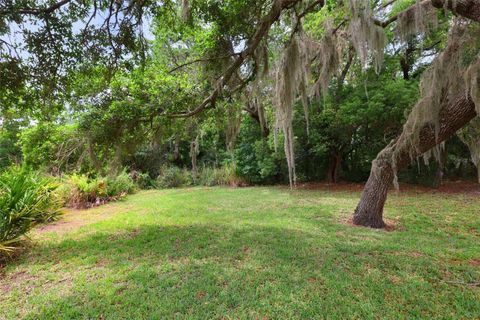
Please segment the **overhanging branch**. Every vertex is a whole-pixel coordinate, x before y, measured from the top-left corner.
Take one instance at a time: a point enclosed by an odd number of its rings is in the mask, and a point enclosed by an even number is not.
[[[0,15],[15,14],[34,15],[49,14],[60,8],[65,5],[71,2],[73,0],[62,0],[56,3],[55,3],[48,7],[42,8],[24,8],[16,9],[12,8],[11,10],[2,10],[0,11]]]
[[[220,78],[215,86],[215,88],[212,92],[202,103],[192,110],[183,113],[167,114],[167,116],[176,118],[183,117],[189,117],[198,114],[208,107],[213,107],[217,99],[220,95],[225,85],[227,85],[230,80],[235,73],[247,59],[253,56],[255,51],[258,47],[263,38],[267,35],[272,25],[277,21],[284,10],[292,8],[296,4],[301,2],[303,0],[275,0],[269,12],[260,21],[255,32],[247,44],[247,46],[243,51],[239,53],[232,64],[228,67]],[[314,2],[323,5],[324,1],[316,1]]]

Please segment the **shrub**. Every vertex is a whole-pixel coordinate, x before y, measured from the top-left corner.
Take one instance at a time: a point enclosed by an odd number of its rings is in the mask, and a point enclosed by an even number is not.
[[[203,167],[199,174],[197,181],[198,184],[204,186],[212,186],[217,185],[217,182],[215,178],[215,168],[211,167]]]
[[[219,185],[236,187],[246,185],[245,181],[240,177],[236,173],[236,167],[232,164],[227,164],[222,167],[217,168],[213,167],[205,167],[200,171],[199,177],[197,181],[199,185],[208,186],[215,186]]]
[[[85,208],[93,206],[95,204],[97,204],[107,197],[106,188],[105,182],[99,178],[90,178],[85,175],[81,175],[73,174],[64,182],[68,186],[62,187],[71,192],[65,194],[65,202],[68,207],[81,208]]]
[[[161,188],[174,188],[187,186],[192,184],[192,178],[191,174],[188,170],[179,168],[175,166],[165,166],[161,168],[160,174],[157,178],[157,186]]]
[[[245,130],[246,136],[242,136],[242,132],[240,135],[239,141],[235,150],[236,168],[237,176],[242,177],[246,182],[254,184],[271,183],[283,181],[287,172],[284,166],[285,162],[284,154],[281,152],[276,153],[274,149],[274,141],[267,141],[262,138],[258,140],[258,135],[254,135],[249,132],[249,126],[244,126],[242,130]]]
[[[109,197],[115,197],[133,193],[136,188],[135,183],[130,175],[124,171],[118,175],[114,177],[108,177],[105,179],[106,187],[106,195]]]
[[[122,173],[114,177],[106,177],[90,178],[85,175],[80,175],[74,174],[67,178],[65,185],[60,188],[63,195],[65,204],[70,207],[79,208],[86,208],[102,204],[120,197],[134,192],[136,188],[133,179],[125,172]]]
[[[148,189],[155,188],[156,186],[155,180],[151,178],[151,176],[147,173],[136,171],[129,173],[133,180],[140,189]]]
[[[4,254],[13,250],[24,235],[38,223],[48,222],[56,219],[60,213],[61,202],[54,192],[58,186],[49,179],[23,169],[14,167],[9,169],[0,175],[0,254]]]

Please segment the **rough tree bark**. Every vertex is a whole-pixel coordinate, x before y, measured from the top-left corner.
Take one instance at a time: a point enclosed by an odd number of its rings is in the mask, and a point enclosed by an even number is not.
[[[362,193],[360,201],[354,213],[353,224],[376,228],[382,228],[386,225],[383,220],[383,210],[388,190],[392,184],[394,176],[394,169],[398,170],[409,162],[412,156],[418,156],[446,140],[476,116],[475,105],[471,98],[463,94],[450,101],[442,101],[439,117],[440,129],[437,136],[433,125],[425,125],[420,132],[420,139],[417,147],[414,151],[408,144],[403,143],[401,137],[409,133],[404,131],[396,141],[392,141],[386,148],[382,150],[372,164],[371,173]],[[433,6],[439,8],[447,8],[456,14],[475,21],[480,22],[480,1],[476,0],[431,0]]]
[[[404,143],[399,143],[400,139],[391,142],[386,148],[381,151],[377,157],[372,163],[372,169],[368,180],[365,186],[359,203],[355,211],[353,219],[353,224],[376,228],[382,228],[386,226],[383,220],[383,210],[387,195],[387,191],[391,187],[394,176],[393,162],[397,170],[409,163],[412,154],[418,156],[429,150],[447,139],[476,116],[475,106],[471,98],[461,95],[453,101],[445,101],[439,116],[440,131],[436,140],[435,130],[433,125],[427,125],[423,127],[420,133],[420,139],[418,147],[413,153],[410,146]]]

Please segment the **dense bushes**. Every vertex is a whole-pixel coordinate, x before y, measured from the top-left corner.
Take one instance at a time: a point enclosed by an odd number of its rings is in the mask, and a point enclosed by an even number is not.
[[[136,189],[135,183],[130,175],[124,171],[118,175],[114,177],[108,176],[104,179],[106,186],[106,193],[108,197],[114,197],[134,193]]]
[[[246,185],[245,180],[238,176],[236,167],[232,164],[227,164],[221,167],[205,167],[201,168],[194,179],[191,171],[184,168],[180,168],[175,166],[165,166],[161,168],[160,173],[156,180],[156,188],[173,188],[191,186],[195,185],[204,186],[241,186]]]
[[[171,166],[169,167],[165,166],[160,170],[160,174],[157,178],[157,186],[160,188],[171,188],[182,187],[190,185],[193,183],[192,175],[189,170],[179,168],[175,166]]]
[[[204,167],[200,172],[197,181],[197,185],[208,186],[230,186],[234,187],[246,185],[245,180],[238,176],[236,167],[232,164],[228,164],[221,167]]]
[[[288,177],[283,150],[283,146],[280,142],[279,152],[275,152],[274,141],[273,134],[268,139],[262,138],[259,126],[253,120],[248,118],[242,122],[238,141],[235,149],[236,169],[236,174],[245,181],[252,184],[260,184],[264,183],[269,184],[279,182],[286,182]]]
[[[131,176],[125,172],[113,177],[103,177],[91,178],[84,175],[80,175],[74,174],[64,179],[62,186],[59,191],[61,193],[64,200],[64,204],[69,207],[80,208],[87,208],[104,203],[134,192],[136,188],[136,185]]]
[[[243,179],[236,174],[236,168],[232,165],[227,165],[218,168],[206,167],[202,168],[194,180],[190,170],[173,166],[163,166],[159,171],[160,173],[156,179],[152,179],[148,174],[134,171],[129,174],[125,171],[116,176],[96,177],[92,177],[82,174],[73,174],[62,179],[60,186],[56,192],[63,201],[63,205],[74,208],[88,208],[103,204],[109,201],[115,200],[125,195],[133,193],[136,189],[165,188],[174,188],[191,186],[195,185],[212,186],[222,185],[227,186],[241,186],[246,184]]]
[[[134,171],[129,174],[125,171],[116,176],[96,177],[92,177],[82,174],[73,174],[62,179],[61,184],[57,191],[65,206],[75,208],[87,208],[103,204],[109,201],[115,200],[125,195],[133,193],[136,189],[165,188],[174,188],[198,185],[205,186],[241,186],[246,185],[245,180],[237,175],[237,168],[232,164],[227,164],[221,167],[204,167],[200,169],[195,179],[194,179],[191,171],[185,168],[180,168],[176,166],[162,166],[159,171],[161,173],[155,179],[151,178],[148,174]]]
[[[58,186],[49,179],[23,169],[14,167],[9,169],[0,175],[0,255],[3,255],[13,250],[24,235],[37,224],[54,220],[60,213],[61,203],[54,191]]]
[[[133,171],[129,173],[133,180],[140,189],[151,189],[156,187],[156,183],[154,179],[152,179],[150,175],[147,173],[137,171]]]

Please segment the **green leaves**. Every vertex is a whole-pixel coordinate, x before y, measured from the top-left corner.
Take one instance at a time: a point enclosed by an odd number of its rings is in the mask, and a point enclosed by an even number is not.
[[[0,175],[0,255],[13,251],[23,235],[24,235],[37,224],[40,223],[54,220],[60,213],[60,202],[54,193],[57,185],[47,178],[42,177],[23,168],[12,167]]]

